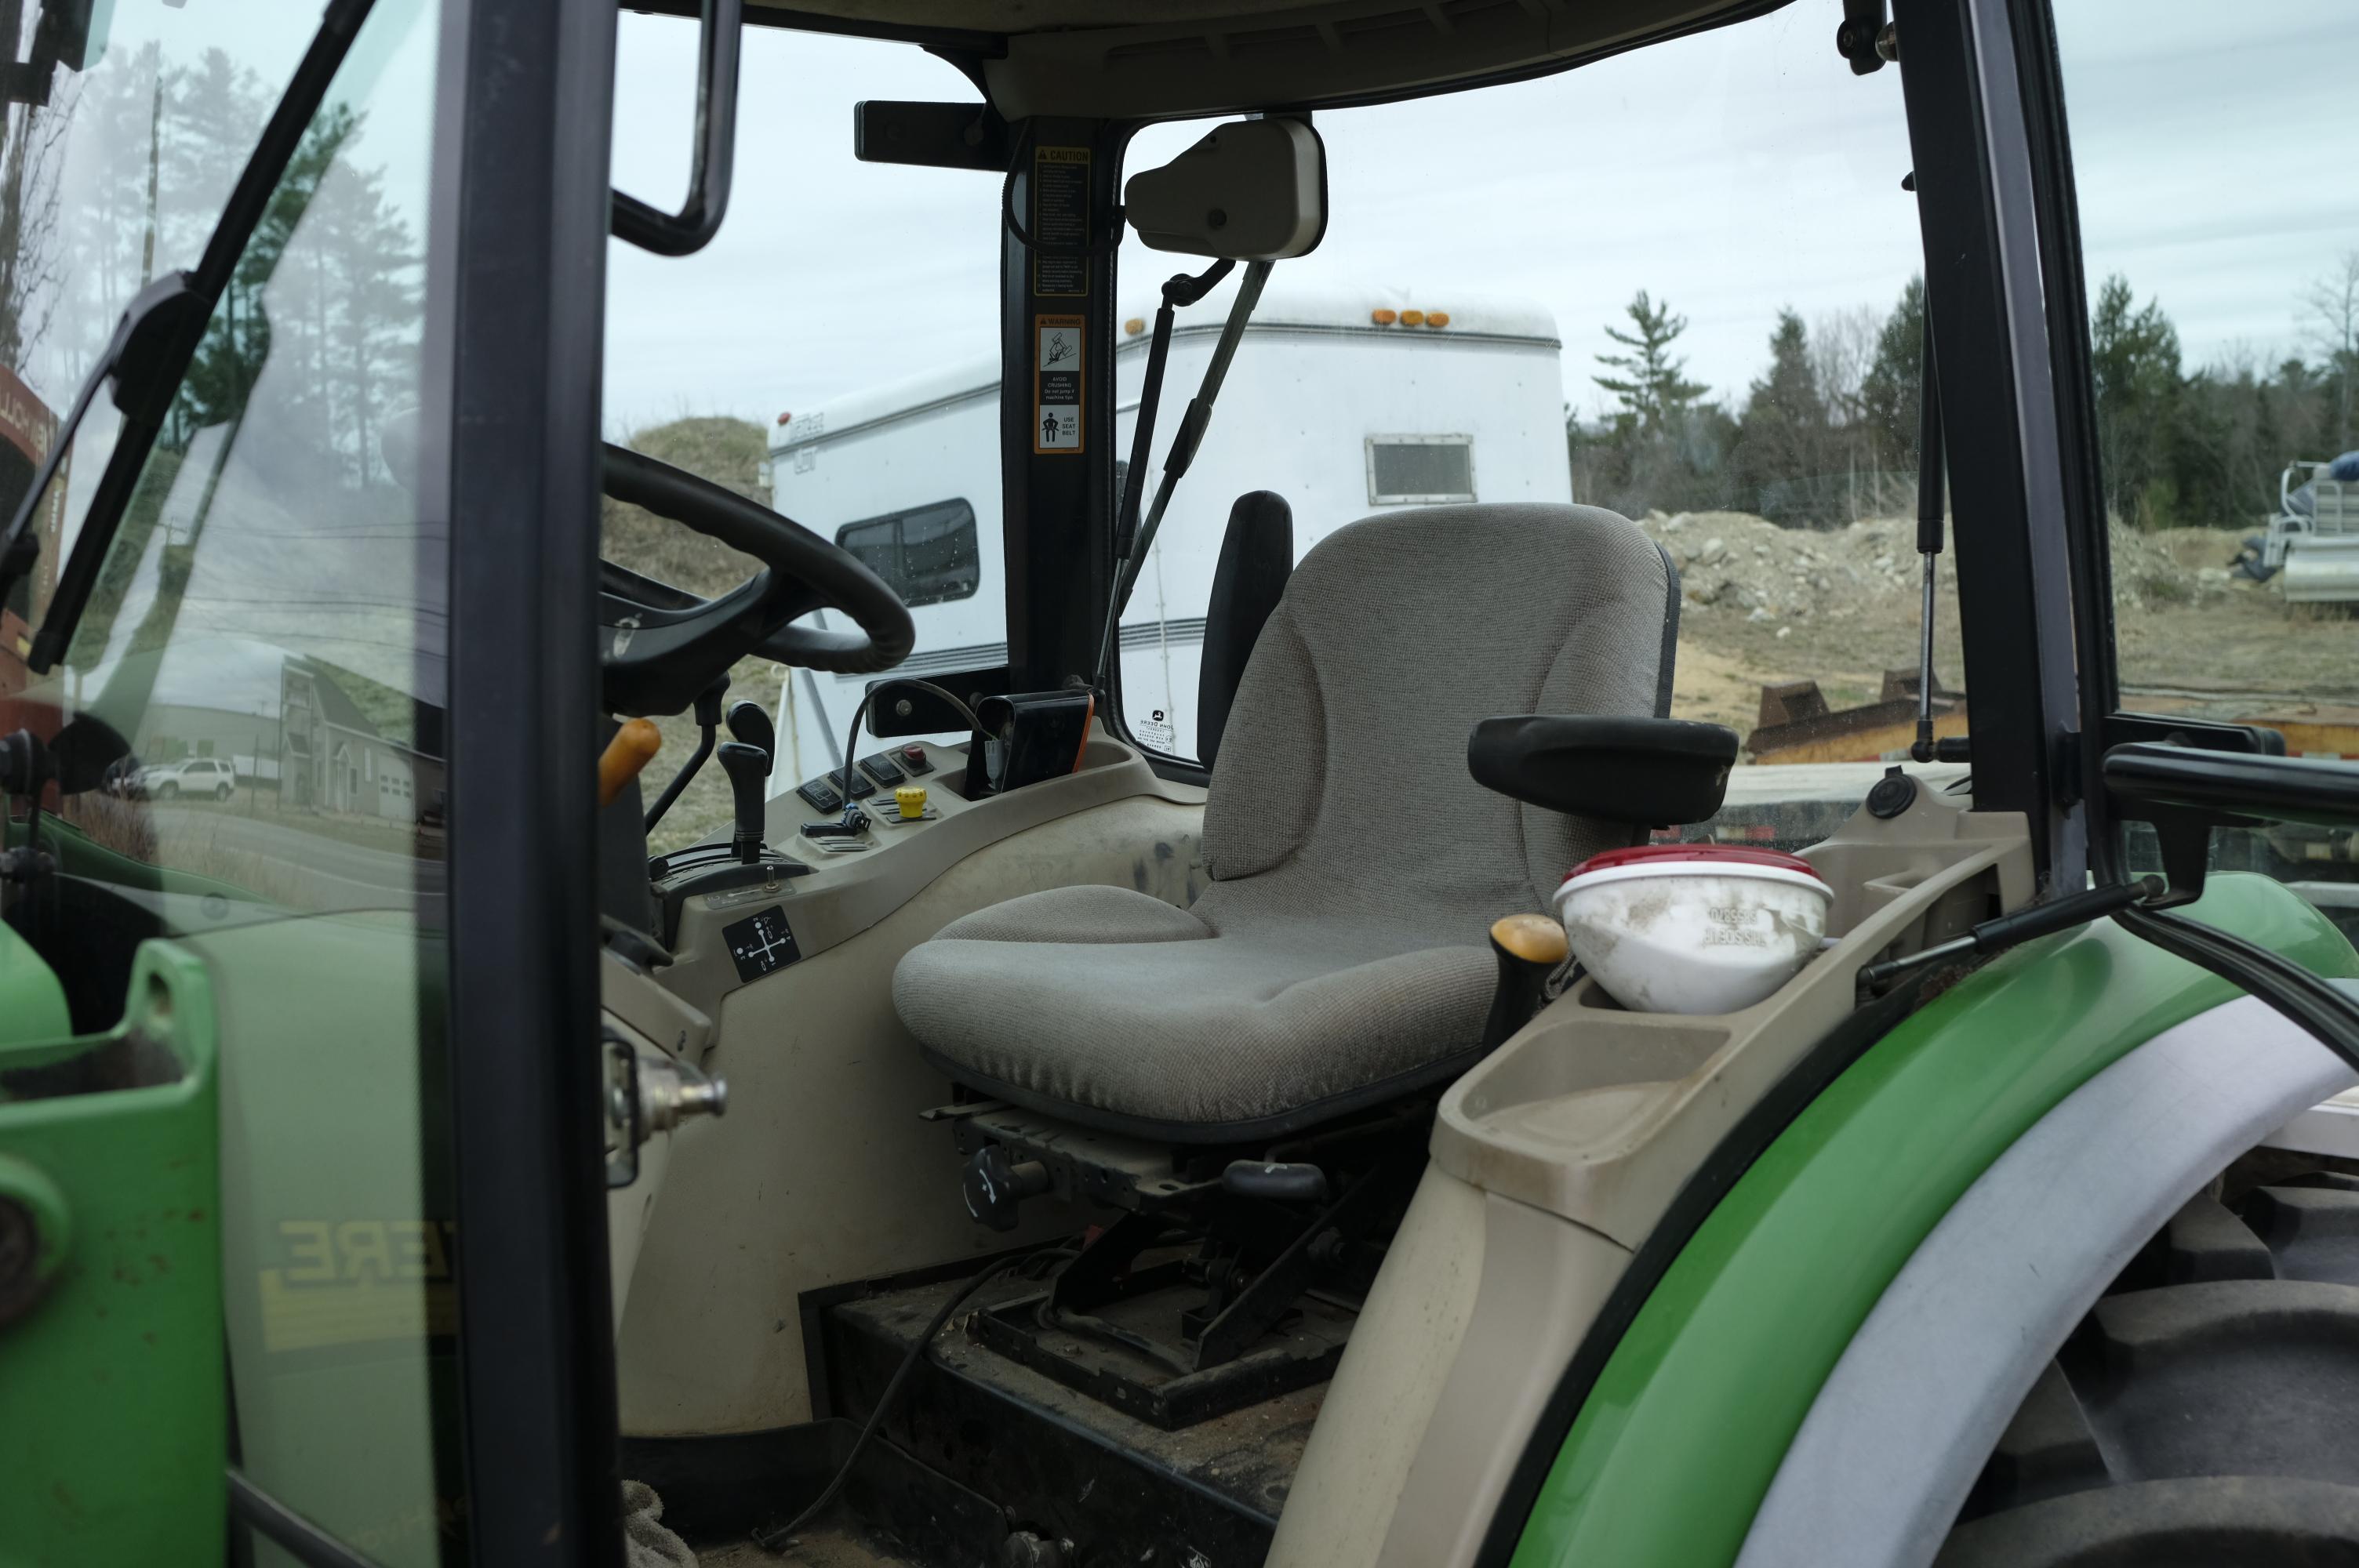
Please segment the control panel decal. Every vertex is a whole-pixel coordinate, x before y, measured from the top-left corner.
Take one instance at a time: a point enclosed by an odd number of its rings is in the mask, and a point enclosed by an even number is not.
[[[743,920],[723,927],[722,935],[727,946],[741,982],[750,982],[798,960],[801,956],[781,906],[772,905]]]

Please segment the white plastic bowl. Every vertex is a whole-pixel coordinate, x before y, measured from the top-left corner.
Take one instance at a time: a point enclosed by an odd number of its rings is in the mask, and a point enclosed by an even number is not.
[[[1777,852],[1691,845],[1667,845],[1606,853],[1583,863],[1560,886],[1554,903],[1574,956],[1615,1000],[1633,1011],[1712,1015],[1742,1010],[1766,999],[1786,983],[1821,946],[1832,892],[1804,861]]]

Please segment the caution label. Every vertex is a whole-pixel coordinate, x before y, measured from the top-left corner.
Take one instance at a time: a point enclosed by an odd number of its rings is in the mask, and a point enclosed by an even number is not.
[[[1031,213],[1029,231],[1036,247],[1032,254],[1033,293],[1044,297],[1082,297],[1088,294],[1088,257],[1078,253],[1090,243],[1091,150],[1086,147],[1037,146],[1029,185]],[[1043,250],[1062,250],[1069,254],[1047,254]]]
[[[1034,429],[1036,454],[1082,451],[1084,318],[1078,315],[1041,315],[1036,317],[1035,406]]]

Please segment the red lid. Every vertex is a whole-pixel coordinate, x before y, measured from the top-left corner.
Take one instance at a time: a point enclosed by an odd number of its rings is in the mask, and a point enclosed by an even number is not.
[[[1590,858],[1567,873],[1566,881],[1588,872],[1623,867],[1678,862],[1767,867],[1819,877],[1810,863],[1793,854],[1771,849],[1702,843],[1677,843],[1632,847],[1606,851]]]

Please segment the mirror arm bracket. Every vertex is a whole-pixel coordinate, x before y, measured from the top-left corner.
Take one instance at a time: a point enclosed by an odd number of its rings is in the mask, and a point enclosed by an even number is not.
[[[702,0],[694,144],[687,199],[678,213],[667,213],[618,189],[612,193],[611,232],[615,236],[658,255],[683,256],[701,250],[716,234],[726,214],[732,184],[743,23],[743,0]]]

